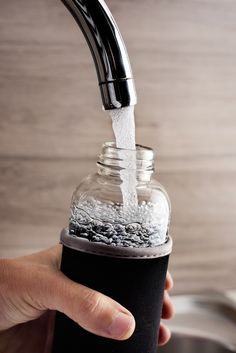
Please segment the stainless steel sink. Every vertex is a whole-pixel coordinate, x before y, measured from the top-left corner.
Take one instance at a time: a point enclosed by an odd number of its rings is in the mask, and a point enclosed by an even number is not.
[[[198,295],[178,296],[172,297],[176,310],[175,318],[165,323],[170,327],[172,333],[172,338],[166,346],[158,348],[158,353],[229,353],[236,352],[236,303],[224,295],[214,293],[207,295]]]
[[[224,343],[219,342],[208,338],[199,337],[195,337],[190,335],[180,334],[173,333],[172,337],[170,341],[167,345],[163,347],[158,349],[158,352],[167,353],[229,353],[236,352],[232,347],[228,346]]]

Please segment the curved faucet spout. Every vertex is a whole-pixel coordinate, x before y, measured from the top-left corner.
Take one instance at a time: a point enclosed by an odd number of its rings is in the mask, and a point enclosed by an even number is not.
[[[103,0],[61,0],[72,14],[82,31],[86,39],[92,54],[96,68],[101,95],[104,109],[108,110],[115,109],[136,104],[137,100],[135,87],[128,55],[125,45],[117,25],[111,13]]]

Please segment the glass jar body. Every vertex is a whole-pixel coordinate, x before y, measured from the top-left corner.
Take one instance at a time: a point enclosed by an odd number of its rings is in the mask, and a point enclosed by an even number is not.
[[[163,186],[157,181],[150,177],[149,180],[136,179],[135,192],[136,190],[137,205],[129,204],[124,208],[122,189],[122,179],[117,176],[97,173],[87,176],[76,189],[73,194],[71,206],[71,212],[69,224],[69,230],[71,235],[82,237],[94,242],[101,242],[108,245],[121,246],[146,247],[157,246],[164,243],[168,236],[170,217],[170,203],[168,195]]]

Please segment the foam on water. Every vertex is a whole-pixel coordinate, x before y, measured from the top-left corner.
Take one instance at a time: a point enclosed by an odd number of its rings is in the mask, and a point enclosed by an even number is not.
[[[69,225],[71,235],[82,237],[94,242],[100,242],[106,244],[115,246],[140,247],[154,247],[165,242],[168,229],[168,217],[169,211],[167,201],[160,192],[158,205],[150,202],[142,202],[139,206],[134,208],[128,214],[122,205],[113,203],[108,204],[91,198],[82,202],[74,204],[71,210],[71,215]]]
[[[120,172],[122,183],[121,188],[123,200],[123,206],[127,213],[130,208],[138,206],[138,202],[136,190],[136,156],[135,152],[132,156],[125,150],[136,150],[135,141],[135,127],[134,110],[134,106],[130,106],[122,108],[113,110],[110,111],[112,122],[113,131],[115,136],[116,143],[116,147],[124,150],[120,152],[121,157],[126,163],[126,168]]]

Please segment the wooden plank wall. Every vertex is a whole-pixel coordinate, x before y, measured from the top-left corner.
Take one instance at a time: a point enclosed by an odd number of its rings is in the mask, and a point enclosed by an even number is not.
[[[172,216],[171,233],[174,240],[174,248],[170,262],[170,268],[175,280],[174,293],[215,291],[236,288],[235,272],[236,268],[236,67],[236,2],[232,0],[106,0],[120,27],[129,53],[138,92],[138,103],[135,110],[136,118],[136,142],[154,148],[156,152],[156,176],[168,191],[172,202]],[[0,3],[0,238],[0,257],[12,257],[46,248],[58,242],[60,229],[67,224],[72,191],[84,176],[96,170],[96,158],[103,142],[113,140],[110,117],[102,110],[95,71],[89,50],[81,33],[71,16],[59,0],[10,0]]]

